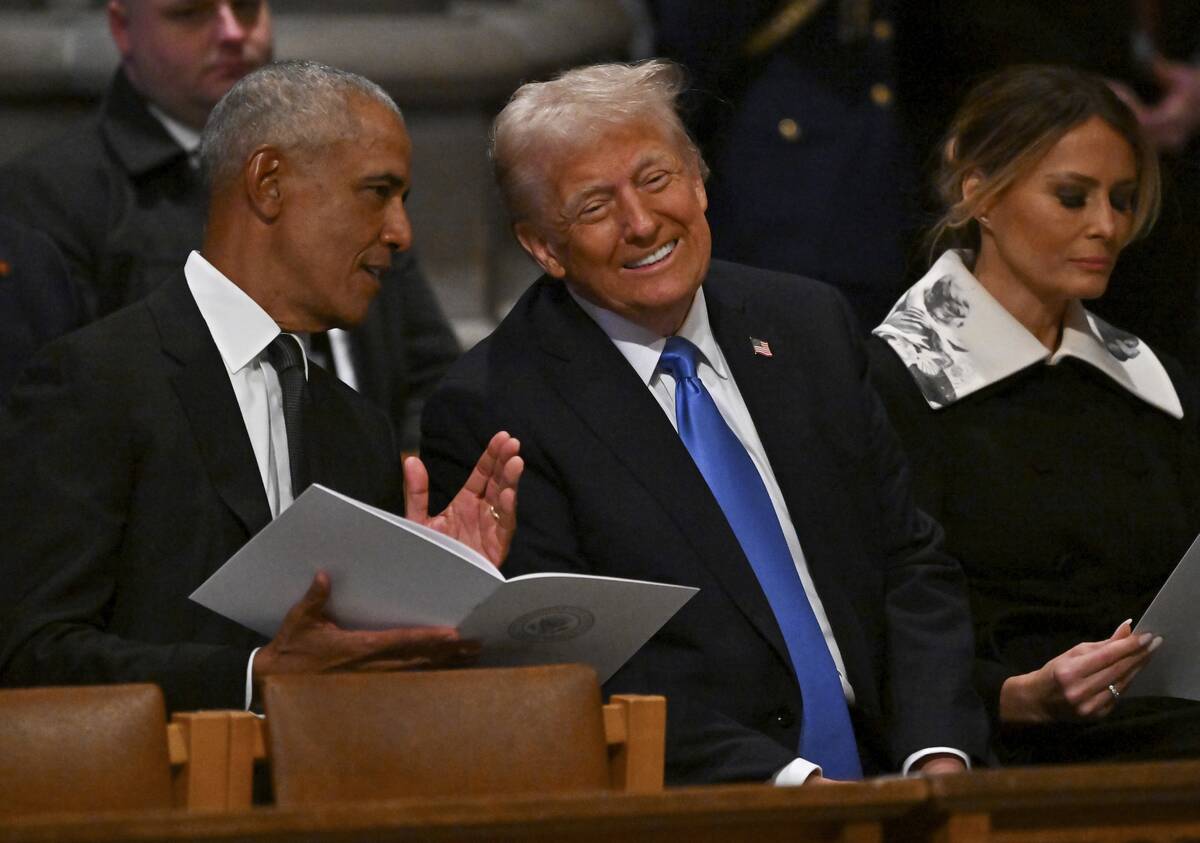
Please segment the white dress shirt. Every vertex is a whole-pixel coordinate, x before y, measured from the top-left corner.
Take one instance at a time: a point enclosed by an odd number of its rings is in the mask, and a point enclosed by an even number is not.
[[[277,373],[267,358],[266,349],[281,332],[274,320],[252,299],[197,252],[193,251],[186,262],[184,270],[188,286],[215,343],[231,382],[254,453],[272,517],[277,516],[293,502],[287,435],[282,402],[282,391]],[[247,664],[246,705],[249,709],[252,694],[252,669],[255,650]],[[308,363],[305,356],[305,375],[307,379]],[[302,350],[304,345],[295,337]]]
[[[834,662],[848,705],[855,703],[854,691],[847,679],[844,662],[810,573],[795,527],[752,418],[711,329],[702,287],[676,335],[691,341],[701,351],[701,359],[697,361],[697,374],[712,397],[722,417],[746,449],[766,488],[801,582]],[[602,329],[648,387],[673,427],[678,431],[675,407],[675,383],[670,374],[656,370],[667,339],[579,296],[568,284],[567,289],[578,304]],[[772,782],[781,785],[801,784],[821,767],[802,758],[798,758],[777,773]],[[951,753],[967,761],[966,756],[958,750],[938,747],[919,751],[906,759],[903,768],[905,774],[918,759],[934,753]]]

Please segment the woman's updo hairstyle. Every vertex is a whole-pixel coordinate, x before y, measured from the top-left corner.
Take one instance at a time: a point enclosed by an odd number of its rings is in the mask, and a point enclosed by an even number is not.
[[[980,231],[975,218],[983,208],[1026,173],[1069,131],[1098,116],[1130,144],[1137,164],[1138,175],[1131,240],[1143,235],[1152,227],[1160,208],[1160,180],[1157,156],[1150,142],[1145,138],[1132,111],[1101,78],[1062,66],[1025,65],[1009,67],[983,80],[969,92],[952,121],[941,147],[941,158],[934,185],[945,212],[928,236],[932,255],[946,248],[979,249]],[[969,201],[963,197],[963,182],[976,172],[982,179]]]

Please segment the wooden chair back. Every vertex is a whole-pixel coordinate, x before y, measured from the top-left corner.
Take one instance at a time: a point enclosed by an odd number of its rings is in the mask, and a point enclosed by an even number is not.
[[[489,794],[546,793],[608,789],[613,786],[599,688],[593,670],[578,664],[523,668],[273,677],[265,683],[264,698],[267,715],[267,743],[277,804],[286,807],[326,802],[379,800],[419,796],[465,796]],[[617,787],[645,787],[652,774],[627,770]],[[623,751],[637,754],[639,747],[628,742],[631,718],[614,715],[614,728],[625,728]],[[653,719],[653,713],[631,701],[627,710],[644,719]],[[634,724],[635,739],[646,742]]]
[[[157,685],[130,685],[9,689],[0,692],[0,817],[51,812],[108,811],[171,808],[172,790],[163,698]]]

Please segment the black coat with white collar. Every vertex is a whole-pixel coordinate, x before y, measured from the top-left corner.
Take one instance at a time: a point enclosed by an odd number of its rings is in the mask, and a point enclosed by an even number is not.
[[[997,719],[1001,686],[1008,677],[1038,669],[1050,659],[1081,642],[1106,640],[1126,618],[1139,618],[1200,530],[1200,404],[1177,363],[1160,355],[1184,408],[1179,420],[1135,395],[1086,361],[1070,357],[1052,366],[1040,361],[938,410],[931,409],[904,363],[883,338],[869,340],[872,376],[911,461],[915,499],[945,527],[947,551],[961,561],[968,580],[977,645],[976,682],[982,698]],[[1124,699],[1113,714],[1098,724],[1055,723],[1043,729],[1004,729],[1000,750],[1012,763],[1126,760],[1200,755],[1200,704]]]

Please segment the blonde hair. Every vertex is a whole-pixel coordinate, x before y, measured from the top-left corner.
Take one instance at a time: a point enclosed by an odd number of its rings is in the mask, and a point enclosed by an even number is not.
[[[632,64],[613,63],[592,65],[566,71],[551,81],[522,84],[493,122],[490,153],[497,183],[513,223],[528,219],[545,205],[549,188],[547,169],[562,153],[593,142],[600,133],[613,128],[641,122],[659,127],[703,178],[709,171],[676,111],[676,101],[686,86],[684,73],[679,66],[666,60],[655,59]]]
[[[980,234],[975,218],[979,211],[1030,170],[1067,133],[1093,117],[1099,117],[1129,143],[1137,163],[1137,184],[1131,240],[1145,235],[1156,221],[1162,199],[1157,154],[1142,132],[1134,114],[1100,78],[1064,66],[1024,65],[1007,68],[985,79],[970,91],[952,120],[941,148],[941,161],[935,179],[935,189],[946,211],[927,236],[931,256],[948,246],[978,250]],[[963,196],[963,182],[977,173],[982,179],[969,200]]]

